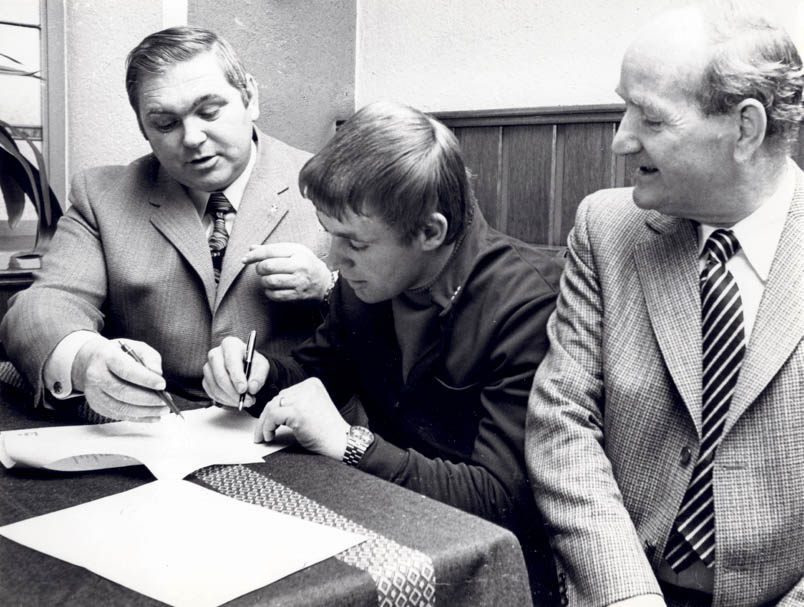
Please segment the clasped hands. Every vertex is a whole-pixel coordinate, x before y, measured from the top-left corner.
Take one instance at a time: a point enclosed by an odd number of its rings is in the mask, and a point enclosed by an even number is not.
[[[341,461],[346,447],[346,437],[349,427],[332,401],[325,387],[318,378],[310,378],[284,389],[266,405],[260,416],[254,435],[254,442],[271,441],[280,425],[288,426],[293,431],[297,441],[307,450]],[[244,406],[251,407],[256,403],[255,396],[264,385],[269,373],[269,362],[262,354],[255,352],[248,382],[244,372],[243,362],[246,344],[237,337],[230,336],[225,338],[218,347],[211,349],[203,369],[203,386],[208,395],[221,405],[237,408],[241,394],[246,394]]]

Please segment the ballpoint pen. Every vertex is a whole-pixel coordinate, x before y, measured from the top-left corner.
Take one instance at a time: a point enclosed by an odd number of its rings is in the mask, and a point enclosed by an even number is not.
[[[248,381],[253,359],[256,339],[256,330],[253,330],[249,333],[244,361],[244,372],[246,377],[246,381]],[[248,390],[240,395],[238,410],[242,411],[246,395]]]
[[[184,419],[184,417],[178,407],[173,400],[169,393],[164,390],[154,390],[159,397],[170,409],[173,413]],[[127,344],[123,342],[119,342],[122,350],[137,362],[142,365],[147,367],[147,366],[140,356]]]

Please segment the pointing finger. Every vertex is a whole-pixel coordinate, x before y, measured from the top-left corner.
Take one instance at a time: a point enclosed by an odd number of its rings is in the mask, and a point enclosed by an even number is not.
[[[300,269],[305,268],[299,259],[290,256],[284,257],[264,259],[257,263],[255,267],[257,273],[263,276],[275,274],[292,274]]]
[[[290,257],[298,251],[300,246],[296,243],[269,243],[271,244],[251,245],[249,252],[241,259],[242,263],[247,264],[273,258]]]

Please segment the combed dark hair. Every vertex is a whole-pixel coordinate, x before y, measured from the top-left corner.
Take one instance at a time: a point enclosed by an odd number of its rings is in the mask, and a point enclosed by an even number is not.
[[[431,212],[439,211],[447,218],[448,226],[445,243],[453,242],[462,231],[474,197],[457,140],[449,129],[436,120],[411,107],[388,102],[376,102],[361,109],[343,123],[322,150],[305,163],[299,178],[300,190],[318,209],[340,220],[347,209],[357,214],[376,214],[397,232],[405,242],[411,242]]]
[[[126,62],[126,88],[130,104],[134,110],[139,122],[139,86],[143,75],[161,74],[170,66],[189,60],[205,52],[214,52],[218,59],[228,82],[240,91],[244,104],[248,105],[250,99],[247,87],[247,73],[241,61],[229,43],[210,30],[192,26],[181,26],[170,28],[151,34],[142,40],[128,55]]]
[[[788,148],[796,140],[804,111],[802,107],[802,90],[804,86],[804,73],[801,59],[795,45],[784,29],[772,23],[763,16],[735,0],[724,0],[711,3],[705,13],[714,48],[712,57],[704,72],[696,97],[705,114],[714,115],[727,113],[743,100],[751,98],[763,103],[767,117],[766,138],[769,142]]]

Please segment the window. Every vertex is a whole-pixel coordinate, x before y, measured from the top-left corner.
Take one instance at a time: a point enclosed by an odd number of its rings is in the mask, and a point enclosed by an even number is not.
[[[43,83],[41,65],[41,21],[39,0],[6,0],[0,4],[0,90],[7,92],[0,96],[0,119],[14,127],[18,132],[22,132],[41,152],[43,143],[42,112]],[[3,234],[6,241],[16,241],[35,232],[36,213],[32,205],[26,204],[22,223],[17,230]],[[34,155],[28,143],[17,138],[17,143],[22,153],[35,163]],[[5,204],[1,211],[4,225],[6,217]],[[16,242],[7,242],[13,246]]]
[[[63,7],[61,3],[42,0],[3,0],[0,4],[0,91],[0,120],[10,124],[20,134],[15,141],[23,154],[33,162],[35,155],[25,137],[42,153],[49,182],[63,206],[66,186],[66,169],[64,160],[65,136]],[[16,250],[31,248],[36,230],[37,215],[32,204],[26,202],[21,223],[14,231],[9,229],[5,204],[0,204],[0,250]],[[0,257],[0,268],[5,267],[4,260]]]

